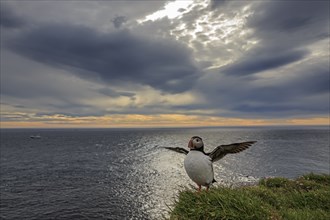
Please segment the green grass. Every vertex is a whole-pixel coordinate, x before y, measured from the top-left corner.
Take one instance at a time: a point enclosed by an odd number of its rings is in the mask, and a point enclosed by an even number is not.
[[[170,213],[170,219],[174,220],[179,219],[224,219],[261,220],[270,219],[279,220],[283,219],[296,220],[314,220],[330,219],[330,175],[319,175],[310,173],[294,180],[290,180],[285,178],[272,178],[260,180],[258,184],[254,186],[247,186],[235,188],[225,187],[212,188],[209,192],[203,191],[200,194],[193,190],[185,190],[180,193]]]

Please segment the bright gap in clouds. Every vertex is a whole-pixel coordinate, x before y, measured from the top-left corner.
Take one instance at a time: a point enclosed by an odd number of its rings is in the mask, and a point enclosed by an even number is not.
[[[205,62],[211,61],[212,63],[207,69],[219,68],[236,60],[245,51],[249,50],[257,45],[258,41],[252,38],[253,30],[246,28],[247,19],[253,14],[250,4],[237,10],[234,17],[231,13],[227,11],[215,12],[211,10],[203,10],[210,7],[210,0],[205,0],[193,1],[177,0],[165,4],[163,8],[142,18],[137,22],[143,25],[144,22],[157,22],[157,20],[164,18],[170,19],[172,23],[176,25],[166,33],[168,33],[177,40],[185,44],[193,50],[195,59],[200,62],[207,61]],[[214,56],[219,50],[224,51],[225,56]],[[189,20],[180,18],[185,18],[185,16],[189,16]]]
[[[167,3],[164,7],[164,9],[157,11],[151,14],[146,16],[145,19],[137,21],[140,23],[142,23],[146,21],[154,21],[162,18],[167,17],[170,19],[176,18],[186,12],[186,11],[194,2],[193,0],[189,0],[181,1],[183,0],[178,0],[176,1]]]

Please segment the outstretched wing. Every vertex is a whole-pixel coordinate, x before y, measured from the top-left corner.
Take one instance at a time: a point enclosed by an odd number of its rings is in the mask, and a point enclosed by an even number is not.
[[[165,148],[173,151],[187,155],[189,151],[183,148],[177,147],[163,147]]]
[[[211,159],[214,162],[219,160],[225,156],[227,154],[231,154],[240,152],[247,149],[250,146],[255,143],[257,142],[255,141],[248,141],[250,142],[235,143],[227,145],[221,145],[215,148],[212,152],[208,153],[206,153]]]

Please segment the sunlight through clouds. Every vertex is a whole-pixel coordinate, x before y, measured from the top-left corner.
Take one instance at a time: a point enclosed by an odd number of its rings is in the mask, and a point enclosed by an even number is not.
[[[166,17],[170,19],[179,18],[182,14],[186,13],[186,10],[190,10],[189,9],[192,5],[195,2],[192,0],[184,0],[186,1],[179,0],[175,0],[177,1],[170,2],[165,5],[164,8],[151,14],[146,16],[143,20],[138,20],[139,23],[142,23],[148,21],[155,21],[162,18]]]
[[[187,44],[194,51],[196,60],[202,62],[207,61],[212,62],[212,65],[207,69],[218,68],[234,61],[239,58],[240,54],[253,48],[258,44],[258,40],[252,37],[254,33],[252,29],[247,27],[246,22],[254,13],[249,5],[237,10],[235,14],[230,11],[222,10],[218,13],[208,9],[209,0],[197,1],[193,3],[193,7],[189,8],[182,17],[182,19],[174,18],[170,20],[175,24],[170,33],[176,39]],[[221,56],[214,56],[214,54],[218,54],[220,49]],[[192,18],[187,20],[185,16]]]

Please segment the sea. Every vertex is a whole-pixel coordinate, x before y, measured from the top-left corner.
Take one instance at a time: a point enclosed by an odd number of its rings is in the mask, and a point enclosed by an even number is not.
[[[0,219],[152,219],[166,219],[180,191],[196,187],[184,171],[183,162],[185,155],[170,151],[163,147],[186,147],[190,138],[196,135],[203,138],[206,152],[222,144],[249,141],[257,141],[257,143],[241,153],[228,155],[214,164],[214,169],[216,182],[213,187],[224,185],[233,187],[246,184],[254,184],[262,178],[278,177],[294,178],[311,172],[329,174],[330,159],[329,144],[329,126],[316,126],[312,127],[236,127],[125,129],[1,129],[0,166]]]

